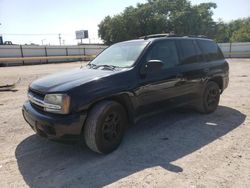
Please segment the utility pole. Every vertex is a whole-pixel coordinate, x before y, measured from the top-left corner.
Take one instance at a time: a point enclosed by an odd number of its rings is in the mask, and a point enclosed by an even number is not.
[[[57,34],[59,35],[59,43],[61,46],[61,34]]]
[[[44,43],[42,42],[47,39],[42,39],[41,41],[43,46]]]

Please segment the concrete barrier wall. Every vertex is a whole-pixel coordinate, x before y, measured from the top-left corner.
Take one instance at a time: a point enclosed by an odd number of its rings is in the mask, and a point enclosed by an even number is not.
[[[66,56],[89,55],[96,55],[103,51],[107,46],[96,44],[84,44],[86,45],[74,46],[48,46],[14,45],[0,45],[0,58],[23,57],[31,57],[62,56]],[[223,52],[226,58],[242,58],[246,57],[250,58],[250,42],[245,43],[218,43]],[[72,61],[76,61],[76,59],[69,59],[67,60],[34,60],[15,62],[8,62],[8,65],[12,65],[16,64],[20,65],[24,64],[37,64],[42,63],[59,62]]]
[[[0,58],[7,58],[16,57],[14,58],[23,57],[40,57],[61,56],[67,56],[92,55],[96,55],[103,51],[107,46],[101,45],[92,45],[86,44],[88,45],[72,46],[45,46],[23,45],[0,45]],[[57,62],[72,61],[76,61],[76,59],[71,59],[73,60],[67,59],[69,60],[39,60],[14,62],[8,62],[8,65],[12,65],[17,64],[17,65],[28,64],[35,64],[44,63]]]
[[[246,42],[244,43],[219,43],[219,45],[224,54],[225,57],[230,58],[249,58],[250,56],[250,42]]]

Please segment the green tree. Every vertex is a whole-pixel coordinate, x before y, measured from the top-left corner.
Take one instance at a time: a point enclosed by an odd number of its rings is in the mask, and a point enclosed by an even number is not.
[[[98,31],[99,35],[102,39],[103,40],[104,40],[107,45],[108,43],[108,45],[112,43],[111,39],[110,38],[111,32],[112,26],[111,28],[112,20],[110,16],[108,16],[104,18],[99,25],[99,29]]]
[[[230,41],[229,29],[228,24],[224,23],[220,18],[216,25],[216,31],[215,31],[216,33],[214,38],[216,42],[225,43]]]
[[[239,20],[235,21],[234,25],[232,24],[230,24],[234,26],[233,30],[232,28],[230,29],[234,31],[232,33],[231,38],[231,42],[250,42],[250,18],[246,18],[248,19]]]
[[[107,45],[114,43],[126,40],[137,38],[141,36],[158,33],[168,33],[173,32],[178,35],[206,35],[209,37],[214,38],[217,32],[222,30],[221,29],[217,30],[217,25],[212,18],[213,12],[212,10],[216,8],[216,3],[202,3],[198,5],[192,6],[189,0],[148,0],[148,2],[143,4],[139,3],[136,7],[131,6],[126,8],[121,14],[116,15],[112,17],[108,16],[99,24],[99,35]]]

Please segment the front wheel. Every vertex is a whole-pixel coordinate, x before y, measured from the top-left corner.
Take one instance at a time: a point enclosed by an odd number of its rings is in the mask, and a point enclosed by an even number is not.
[[[203,93],[200,98],[196,107],[197,111],[201,113],[208,114],[214,112],[217,108],[219,103],[220,97],[220,89],[217,83],[213,82],[214,81],[209,81],[206,86]]]
[[[122,140],[127,122],[127,116],[125,111],[123,107],[118,103],[114,101],[102,101],[96,105],[92,108],[89,114],[85,125],[83,134],[86,145],[92,150],[98,153],[106,154],[111,152],[115,150],[120,144]]]

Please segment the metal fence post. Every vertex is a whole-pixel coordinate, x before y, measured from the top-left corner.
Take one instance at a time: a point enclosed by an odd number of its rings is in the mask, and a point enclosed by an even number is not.
[[[230,41],[229,54],[230,59],[232,56],[231,57],[232,47],[232,43]]]
[[[86,53],[86,48],[84,46],[83,50],[84,54],[83,53],[84,57],[83,60],[86,61],[86,57],[85,59]]]
[[[47,57],[48,56],[47,51],[47,47],[46,46],[44,47],[45,51],[45,57]],[[46,63],[48,63],[48,59],[46,59]]]
[[[68,48],[67,47],[65,48],[66,52],[66,56],[70,55],[68,53]]]
[[[20,46],[20,50],[22,59],[24,57],[23,53],[23,49],[21,44]],[[23,62],[22,60],[24,66],[25,63],[24,60]]]
[[[86,50],[87,49],[83,48],[84,54],[83,53],[84,57],[86,54]]]

